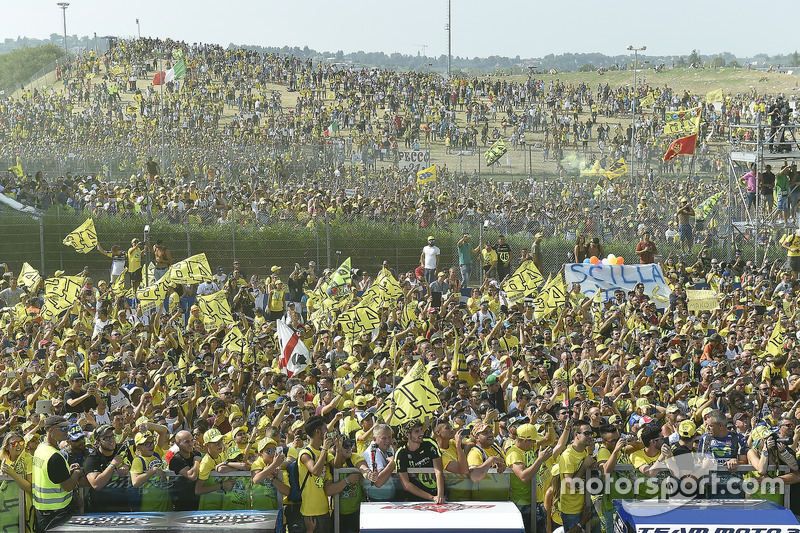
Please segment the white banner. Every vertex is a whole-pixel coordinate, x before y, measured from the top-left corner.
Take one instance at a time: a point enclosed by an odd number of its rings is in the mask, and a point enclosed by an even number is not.
[[[644,292],[658,307],[663,309],[668,306],[670,290],[660,265],[656,264],[640,265],[595,265],[583,263],[572,263],[565,266],[565,281],[569,292],[572,283],[579,283],[581,287],[581,292],[589,298],[593,297],[598,288],[604,290],[604,299],[613,298],[613,290],[621,289],[627,292],[633,290],[636,284],[643,283],[645,288]]]
[[[719,308],[719,303],[716,291],[710,290],[688,290],[687,288],[686,293],[688,301],[687,304],[687,311],[693,311],[714,310]]]
[[[398,153],[398,170],[403,173],[413,172],[415,175],[420,170],[431,166],[430,162],[431,160],[429,151],[407,151],[400,150]]]

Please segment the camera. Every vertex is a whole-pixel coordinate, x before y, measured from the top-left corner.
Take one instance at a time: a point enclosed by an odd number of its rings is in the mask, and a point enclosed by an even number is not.
[[[793,442],[793,438],[791,437],[788,437],[784,438],[777,438],[775,439],[777,444],[783,444],[786,446],[790,446]]]

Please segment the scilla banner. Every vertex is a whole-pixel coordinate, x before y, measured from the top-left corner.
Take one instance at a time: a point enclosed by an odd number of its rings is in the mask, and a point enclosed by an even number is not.
[[[664,308],[668,306],[670,289],[667,284],[661,266],[657,264],[637,265],[595,265],[583,263],[570,263],[565,266],[565,281],[567,285],[567,290],[571,290],[571,283],[579,283],[581,287],[581,292],[589,298],[593,297],[598,289],[604,290],[603,299],[613,298],[613,290],[620,289],[631,292],[638,283],[644,284],[645,294],[655,303],[658,308]]]

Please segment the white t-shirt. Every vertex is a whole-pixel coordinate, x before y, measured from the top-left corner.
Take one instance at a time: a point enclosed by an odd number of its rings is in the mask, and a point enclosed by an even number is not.
[[[437,269],[437,258],[440,254],[440,249],[436,246],[427,245],[423,248],[424,260],[424,269]]]

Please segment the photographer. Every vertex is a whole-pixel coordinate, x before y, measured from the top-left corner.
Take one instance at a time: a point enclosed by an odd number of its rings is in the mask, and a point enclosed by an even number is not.
[[[84,377],[78,372],[74,372],[70,377],[70,389],[66,391],[64,395],[65,409],[66,413],[81,413],[94,409],[98,406],[100,399],[100,394],[95,383],[90,383],[85,391],[81,388],[85,381]]]
[[[747,453],[748,462],[756,470],[751,476],[763,478],[765,477],[776,478],[780,473],[779,469],[781,465],[787,465],[793,474],[798,472],[798,465],[793,450],[787,446],[792,442],[792,438],[781,438],[764,425],[758,425],[751,434],[751,446]],[[749,497],[766,499],[782,505],[784,496],[777,491],[775,486],[761,482],[757,491]]]

